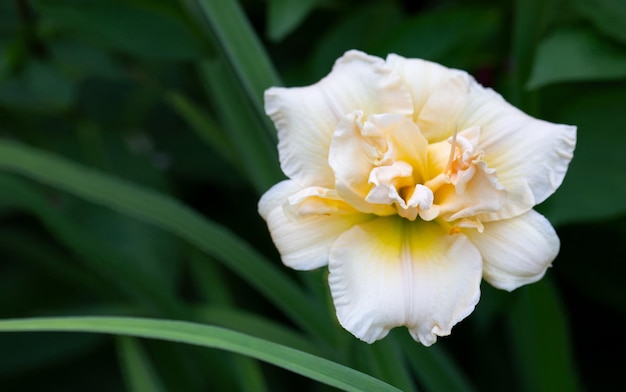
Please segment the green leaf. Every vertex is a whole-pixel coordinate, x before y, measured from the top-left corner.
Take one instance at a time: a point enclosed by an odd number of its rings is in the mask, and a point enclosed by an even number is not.
[[[224,313],[216,313],[206,309],[194,312],[194,320],[205,322],[219,326],[229,327],[244,333],[246,328],[251,328],[254,336],[265,338],[264,334],[259,334],[257,320],[254,316],[239,318],[235,316],[235,320],[229,316],[233,314],[240,314],[232,305],[232,298],[228,282],[224,280],[224,274],[212,260],[206,260],[207,256],[193,249],[191,257],[191,277],[198,291],[205,302],[217,304],[225,306]],[[233,356],[231,371],[235,372],[235,378],[239,384],[241,390],[257,391],[261,392],[267,390],[262,370],[257,362],[249,357]],[[286,344],[291,347],[299,348],[292,345]]]
[[[579,380],[574,366],[567,319],[556,291],[548,279],[542,281],[526,287],[517,292],[518,297],[511,314],[510,327],[515,358],[524,390],[531,391],[578,391]]]
[[[562,29],[556,31],[542,41],[538,46],[531,75],[527,84],[527,88],[534,89],[550,84],[561,82],[626,79],[626,47],[621,47],[606,40],[591,31],[579,29]]]
[[[209,52],[201,40],[177,17],[156,7],[149,7],[119,0],[91,1],[88,5],[81,1],[60,1],[37,0],[34,7],[42,17],[42,23],[47,23],[79,40],[85,40],[132,55],[150,59],[167,60],[188,60],[197,59]]]
[[[418,379],[427,391],[461,391],[465,392],[474,391],[475,389],[452,358],[442,347],[438,346],[424,347],[415,343],[407,334],[399,337],[401,347],[408,360],[409,365]]]
[[[275,129],[266,115],[264,109],[263,93],[268,87],[280,85],[280,80],[262,45],[237,2],[226,0],[182,0],[188,12],[204,30],[209,38],[217,44],[219,54],[212,58],[199,63],[197,69],[207,96],[216,110],[220,125],[236,151],[235,156],[248,174],[248,178],[260,194],[285,177],[279,168],[275,145],[277,138]]]
[[[253,391],[264,392],[268,391],[260,364],[254,359],[247,357],[235,356],[233,359],[234,364],[233,365],[234,369],[237,373],[236,380],[239,385],[239,388],[243,391]]]
[[[624,102],[626,102],[626,82],[616,84],[588,85],[574,85],[559,89],[558,94],[552,94],[546,97],[546,103],[551,112],[552,119],[558,122],[573,124],[578,127],[576,150],[562,186],[538,208],[556,225],[561,225],[584,222],[596,222],[626,214],[626,183],[623,170],[626,165],[626,157],[623,147],[626,142],[626,118],[624,114]]]
[[[138,340],[127,336],[121,336],[116,339],[119,357],[126,380],[129,391],[140,392],[148,391],[157,392],[163,392],[166,390],[159,379],[146,353]]]
[[[270,39],[275,42],[280,41],[299,26],[299,25],[315,7],[320,0],[270,0],[268,6],[268,18],[267,33]]]
[[[498,24],[498,12],[491,8],[471,6],[465,6],[446,9],[436,10],[410,17],[388,30],[388,33],[383,35],[384,50],[408,57],[422,58],[444,64],[451,67],[467,68],[479,66],[484,66],[486,62],[492,60],[486,52],[486,48],[492,50],[493,44],[490,40],[497,34]]]
[[[87,204],[81,208],[72,208],[63,215],[72,216],[73,222],[78,228],[87,231],[94,241],[102,247],[110,247],[111,243],[115,244],[111,257],[115,254],[117,258],[134,267],[140,275],[144,281],[150,281],[156,291],[175,292],[179,276],[178,248],[179,243],[178,239],[163,231],[127,216],[115,213]],[[94,254],[109,253],[95,249]]]
[[[22,333],[18,334],[0,336],[0,345],[4,353],[11,353],[11,355],[0,355],[0,377],[4,378],[11,375],[28,372],[38,368],[57,366],[94,351],[102,344],[102,337],[94,335],[75,335],[55,336],[49,333],[44,333],[36,335]]]
[[[385,339],[374,343],[370,348],[374,359],[377,363],[377,368],[380,369],[381,377],[378,378],[385,380],[391,384],[396,386],[407,392],[416,392],[417,390],[412,379],[404,356],[399,343],[395,336],[392,335]]]
[[[3,199],[11,202],[13,206],[25,209],[37,215],[58,241],[79,256],[79,260],[102,277],[106,278],[109,282],[121,292],[152,310],[156,309],[169,315],[182,317],[180,304],[174,297],[172,291],[167,289],[167,285],[163,284],[158,273],[147,271],[100,237],[94,235],[83,225],[79,225],[68,217],[61,209],[57,208],[46,199],[42,191],[18,178],[2,174],[0,178],[0,187],[3,191]]]
[[[311,61],[312,77],[318,79],[327,75],[336,59],[346,51],[352,49],[359,49],[369,53],[385,56],[387,52],[381,32],[387,31],[402,22],[403,18],[402,9],[394,2],[368,2],[351,10],[346,16],[339,19],[338,23],[325,30],[325,34],[317,40]],[[384,53],[379,52],[384,49]]]
[[[279,270],[268,260],[226,229],[205,219],[187,207],[174,200],[167,197],[102,174],[39,151],[7,141],[0,141],[0,168],[18,173],[69,192],[92,202],[98,203],[117,211],[143,220],[186,240],[214,257],[258,290],[302,328],[315,336],[325,336],[322,340],[328,342],[332,341],[332,329],[335,324],[330,322],[328,317],[321,305],[312,301],[290,278]]]
[[[164,340],[220,349],[244,355],[267,362],[320,382],[348,391],[400,391],[395,388],[369,376],[334,362],[260,339],[221,328],[186,322],[149,319],[113,317],[95,317],[69,318],[52,318],[0,320],[0,332],[52,331],[104,333]]]
[[[11,78],[5,80],[0,83],[0,105],[23,110],[31,110],[36,112],[47,111],[63,111],[69,109],[74,103],[77,93],[76,84],[65,75],[57,69],[55,65],[38,61],[28,63],[22,71]]]
[[[531,71],[533,58],[538,42],[549,26],[558,10],[558,0],[516,0],[513,12],[514,17],[512,25],[512,54],[511,90],[506,98],[514,105],[529,113],[534,111],[534,95],[524,91],[524,85],[527,81]]]
[[[248,21],[237,1],[227,0],[182,0],[191,17],[195,17],[198,22],[210,36],[214,37],[225,56],[229,66],[234,72],[254,106],[261,119],[265,119],[263,97],[263,93],[268,87],[281,85],[280,79],[254,30]],[[275,138],[275,132],[270,128],[269,136]]]
[[[279,167],[276,148],[266,136],[263,125],[249,104],[244,93],[239,87],[232,71],[225,62],[217,60],[208,60],[198,65],[198,71],[205,87],[207,95],[216,108],[230,143],[234,147],[235,153],[233,154],[246,171],[249,180],[255,187],[257,193],[261,194],[276,183],[285,178]]]
[[[188,256],[189,260],[190,276],[193,287],[202,303],[229,306],[233,305],[232,290],[229,286],[229,282],[225,277],[224,271],[221,270],[221,266],[216,263],[213,258],[195,249],[191,249]]]
[[[319,347],[315,346],[312,342],[297,332],[283,325],[254,314],[237,309],[233,307],[217,306],[207,306],[197,309],[196,314],[199,320],[214,325],[223,327],[290,347],[316,355],[320,355]]]
[[[626,43],[626,9],[626,3],[622,0],[596,0],[592,1],[584,0],[573,0],[576,9],[586,18],[593,23],[598,30],[621,42]]]
[[[198,136],[209,144],[223,159],[231,164],[236,170],[244,170],[241,166],[240,161],[236,159],[237,155],[235,150],[226,136],[221,131],[217,123],[209,115],[204,109],[189,99],[181,93],[175,92],[171,92],[166,95],[166,100],[176,112],[179,115],[186,121],[190,129],[195,132]]]
[[[122,78],[124,74],[124,70],[121,64],[119,64],[111,53],[92,45],[67,39],[63,40],[59,39],[49,43],[49,47],[54,63],[69,74],[72,78],[77,79],[92,77],[100,77],[114,80]]]
[[[576,289],[577,294],[583,295],[587,299],[591,300],[589,306],[593,307],[597,306],[611,308],[616,316],[620,317],[626,313],[626,292],[623,278],[626,274],[626,263],[616,261],[626,260],[626,216],[610,221],[605,220],[594,223],[588,223],[563,227],[559,232],[561,239],[561,250],[557,259],[554,264],[559,267],[554,272],[559,278],[567,281],[567,285]],[[593,268],[590,268],[589,260],[593,260]],[[571,299],[575,303],[580,299]],[[592,243],[594,246],[585,246]]]
[[[87,270],[68,262],[68,255],[60,249],[55,242],[26,228],[8,227],[0,228],[0,248],[7,259],[11,256],[20,261],[20,264],[27,264],[33,267],[33,270],[42,275],[51,281],[76,290],[80,290],[85,293],[94,292],[101,294],[114,292],[115,288],[99,277]],[[6,182],[2,180],[3,174],[0,178],[0,187],[3,193],[3,201],[15,209],[16,205],[13,201],[11,188],[5,186]],[[42,291],[49,289],[41,287]],[[38,246],[31,246],[34,242]]]

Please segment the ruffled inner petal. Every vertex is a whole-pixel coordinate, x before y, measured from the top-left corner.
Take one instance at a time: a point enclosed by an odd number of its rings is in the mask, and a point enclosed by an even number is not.
[[[355,208],[364,213],[373,213],[379,215],[389,215],[395,212],[392,206],[382,204],[373,204],[366,201],[366,197],[370,190],[371,186],[368,182],[370,172],[374,169],[379,161],[383,159],[388,148],[382,131],[364,119],[362,112],[356,111],[345,116],[339,124],[334,134],[329,154],[329,163],[334,172],[335,180],[335,188],[339,196]]]
[[[412,173],[413,169],[410,165],[403,161],[399,161],[387,166],[375,167],[371,170],[368,183],[373,185],[365,200],[370,203],[379,204],[391,204],[399,201],[404,203],[399,194],[398,190],[414,184]]]
[[[427,141],[421,134],[418,127],[405,117],[395,114],[374,115],[364,118],[363,113],[358,110],[344,117],[335,131],[329,154],[329,162],[335,176],[335,187],[339,196],[362,212],[385,216],[398,212],[401,216],[414,220],[418,213],[419,208],[429,208],[432,203],[432,194],[419,183],[424,176]]]
[[[499,181],[496,171],[488,166],[482,159],[484,152],[478,148],[481,127],[474,126],[455,134],[447,140],[429,145],[428,153],[431,173],[441,173],[425,183],[435,192],[435,203],[438,207],[439,214],[445,219],[450,221],[472,217],[480,217],[485,214],[497,212],[506,204],[508,193]]]

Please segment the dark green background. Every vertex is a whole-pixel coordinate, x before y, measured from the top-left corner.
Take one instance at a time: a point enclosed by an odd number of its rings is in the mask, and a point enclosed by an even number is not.
[[[617,390],[623,383],[626,304],[626,2],[617,0],[419,1],[246,0],[238,3],[275,67],[274,78],[241,80],[264,66],[262,60],[244,62],[240,71],[230,63],[229,48],[248,50],[220,38],[220,23],[236,32],[244,27],[237,18],[207,22],[198,5],[204,1],[147,0],[107,1],[4,0],[0,2],[0,138],[21,143],[174,197],[208,218],[227,227],[283,268],[256,207],[259,194],[280,177],[270,124],[258,111],[262,90],[277,82],[289,86],[312,84],[328,73],[335,59],[352,47],[383,57],[388,53],[424,58],[466,70],[526,112],[545,120],[579,126],[576,153],[562,188],[538,209],[554,223],[562,242],[561,252],[542,282],[506,294],[483,284],[483,298],[474,313],[428,351],[405,338],[406,330],[394,331],[390,340],[432,356],[428,363],[417,365],[426,372],[438,361],[461,372],[458,387],[486,391]],[[197,320],[196,309],[218,307],[246,311],[307,336],[235,273],[165,231],[10,172],[0,171],[0,318],[40,316],[116,314]],[[126,388],[116,340],[101,335],[0,334],[0,391],[106,391]],[[142,347],[166,389],[176,391],[246,389],[236,378],[234,355],[167,343],[145,342]],[[362,344],[332,324],[344,345],[332,359],[384,379],[386,367],[406,365],[384,363],[384,348]],[[268,390],[326,390],[323,386],[269,365],[260,365]],[[323,270],[306,274],[283,271],[300,281],[332,316]],[[423,390],[438,389],[417,372],[410,377]],[[365,354],[382,361],[375,366],[362,360]],[[254,165],[265,165],[264,175],[255,173]],[[601,353],[614,352],[616,360]]]

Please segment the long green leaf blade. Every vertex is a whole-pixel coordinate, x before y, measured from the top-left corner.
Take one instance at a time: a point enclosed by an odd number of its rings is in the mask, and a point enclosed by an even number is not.
[[[189,208],[171,198],[139,187],[28,147],[4,140],[0,142],[0,169],[16,172],[71,193],[90,201],[143,220],[183,238],[222,262],[229,268],[262,293],[297,324],[314,336],[323,336],[326,342],[332,341],[331,324],[321,305],[316,304],[287,276],[274,267],[270,261],[226,229],[203,218]]]
[[[104,333],[164,340],[220,349],[244,355],[264,361],[345,391],[400,391],[381,381],[352,369],[327,360],[280,345],[222,328],[180,321],[115,317],[69,317],[67,318],[40,318],[4,320],[0,321],[0,332],[54,331]]]
[[[562,82],[593,81],[621,80],[626,79],[626,51],[620,46],[608,41],[602,36],[591,31],[570,28],[557,30],[546,38],[538,45],[531,75],[527,83],[528,89],[535,89],[551,84]]]
[[[190,129],[211,146],[221,157],[232,165],[236,170],[241,170],[240,164],[236,158],[236,152],[223,133],[220,132],[219,126],[203,109],[188,98],[182,93],[174,91],[170,91],[165,97],[170,106],[176,111],[178,115],[186,121]]]
[[[517,301],[511,315],[510,324],[515,354],[524,390],[531,391],[578,391],[578,379],[572,359],[573,357],[565,314],[559,299],[549,280],[544,279],[528,287],[518,293]]]
[[[276,183],[285,178],[279,167],[276,147],[267,136],[264,125],[270,126],[265,123],[267,116],[260,117],[256,114],[247,99],[245,92],[239,87],[235,76],[227,63],[221,59],[198,63],[197,69],[209,99],[215,107],[224,130],[234,148],[234,155],[247,172],[249,180],[260,194]],[[272,127],[271,133],[276,134]]]
[[[109,285],[114,289],[152,310],[167,314],[171,317],[183,317],[184,310],[171,291],[166,289],[163,282],[153,276],[145,270],[138,269],[131,260],[116,252],[104,241],[90,231],[86,231],[50,203],[45,198],[33,183],[29,183],[22,179],[3,173],[0,177],[0,188],[3,194],[3,201],[10,203],[15,207],[26,210],[37,216],[40,220],[49,230],[57,241],[79,256],[82,263],[94,273],[88,280],[93,282],[103,278],[113,283]],[[49,259],[55,254],[46,254]],[[58,265],[51,268],[60,268]]]
[[[437,345],[426,348],[415,344],[408,335],[403,336],[399,336],[400,344],[414,373],[423,385],[427,391],[447,391],[470,392],[475,391],[475,389],[458,367],[455,361],[444,351]]]
[[[154,370],[147,355],[137,340],[126,336],[122,336],[117,339],[117,347],[124,373],[126,377],[128,386],[128,390],[136,392],[144,392],[148,391],[157,392],[165,392],[165,389]]]
[[[264,117],[263,93],[265,89],[281,84],[280,79],[256,34],[239,5],[237,1],[227,0],[185,0],[184,3],[190,14],[196,17],[197,21],[215,37],[220,47],[227,58],[230,65],[237,75],[248,95],[252,100],[256,109],[260,115]]]

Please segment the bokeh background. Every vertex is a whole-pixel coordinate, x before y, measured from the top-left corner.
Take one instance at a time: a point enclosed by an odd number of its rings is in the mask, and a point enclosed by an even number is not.
[[[183,320],[224,326],[339,362],[406,390],[547,391],[611,391],[623,385],[626,307],[626,2],[617,0],[414,0],[123,0],[0,0],[0,319],[63,315],[124,315]],[[359,342],[336,324],[323,270],[301,274],[283,267],[255,206],[261,193],[282,177],[277,164],[274,129],[262,111],[262,90],[273,85],[295,86],[312,84],[328,73],[335,59],[352,47],[383,57],[390,53],[423,58],[466,70],[522,110],[548,121],[578,125],[578,147],[563,186],[538,209],[553,222],[561,238],[561,252],[543,281],[506,294],[482,283],[482,298],[475,312],[429,349],[409,340],[403,328],[371,346]],[[199,391],[216,390],[323,391],[331,388],[279,368],[226,352],[152,340],[133,340],[100,334],[40,333],[0,333],[0,391],[97,391],[142,390]],[[257,253],[315,305],[320,330],[303,328],[272,296],[255,284],[254,271],[218,246],[197,247],[211,235],[189,226],[184,236],[174,226],[186,219],[167,210],[135,208],[118,189],[36,162],[41,156],[89,169],[145,192],[190,207],[193,215]]]

